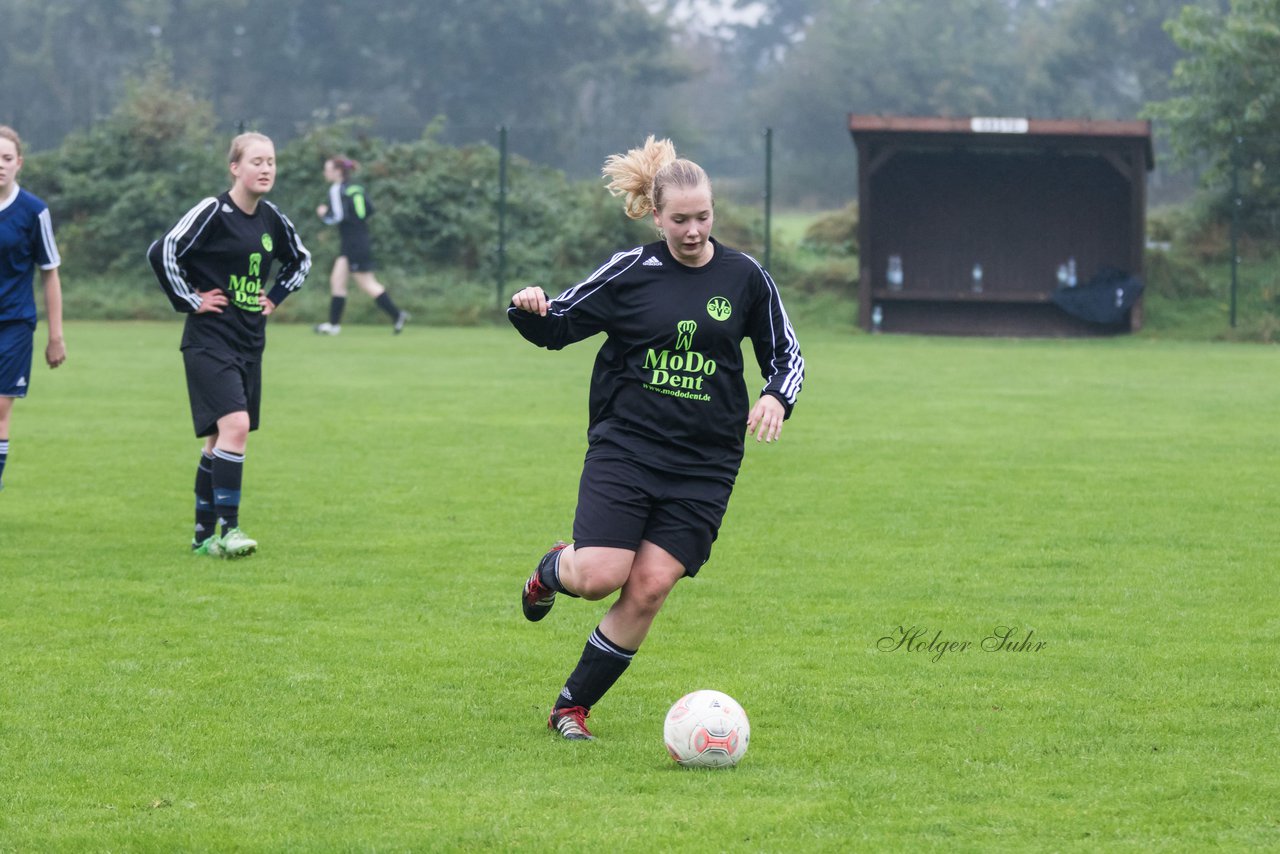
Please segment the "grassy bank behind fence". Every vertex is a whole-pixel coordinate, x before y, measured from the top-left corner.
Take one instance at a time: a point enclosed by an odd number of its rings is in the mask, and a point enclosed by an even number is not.
[[[1150,275],[1144,300],[1144,337],[1175,340],[1275,342],[1280,339],[1280,278],[1274,258],[1256,254],[1246,257],[1238,270],[1236,293],[1236,326],[1231,325],[1231,271],[1224,261],[1193,261],[1157,252],[1149,256]],[[771,269],[793,319],[829,330],[856,331],[858,258],[846,248],[806,239],[806,230],[819,215],[788,213],[777,216]],[[425,270],[383,269],[377,275],[399,305],[413,313],[415,325],[470,326],[500,322],[510,294],[527,284],[538,284],[557,294],[591,271],[574,269],[555,276],[530,276],[513,269],[502,284],[462,269],[436,268]],[[140,268],[135,276],[64,279],[65,315],[78,320],[173,320],[174,314],[148,269]],[[277,324],[313,324],[327,319],[332,255],[318,253],[308,282],[292,297],[276,318]],[[344,324],[384,324],[390,322],[351,281]]]

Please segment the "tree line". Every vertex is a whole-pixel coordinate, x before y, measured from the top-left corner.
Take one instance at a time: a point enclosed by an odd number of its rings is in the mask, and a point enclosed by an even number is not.
[[[1230,169],[1241,170],[1252,200],[1280,203],[1279,182],[1263,166],[1275,162],[1278,0],[731,0],[730,5],[757,11],[751,21],[713,26],[699,17],[697,0],[376,0],[358,5],[331,0],[5,0],[6,37],[0,45],[6,84],[0,119],[20,129],[34,151],[53,148],[107,120],[142,79],[158,71],[210,109],[204,120],[225,136],[242,127],[260,128],[284,144],[355,117],[369,136],[406,144],[424,136],[449,146],[492,145],[505,125],[513,153],[576,178],[594,176],[605,155],[636,145],[649,132],[673,137],[682,153],[704,163],[728,198],[759,199],[764,128],[775,129],[774,191],[780,204],[838,206],[855,196],[854,154],[844,117],[849,113],[1156,119],[1158,166],[1151,183],[1153,199],[1170,198],[1193,169],[1224,189]]]

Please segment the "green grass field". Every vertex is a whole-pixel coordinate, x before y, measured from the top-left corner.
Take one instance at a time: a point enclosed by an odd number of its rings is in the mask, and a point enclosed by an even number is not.
[[[595,743],[562,743],[545,730],[545,714],[604,606],[565,600],[539,625],[521,619],[516,594],[539,554],[569,532],[582,451],[592,342],[555,354],[533,349],[508,328],[350,327],[334,340],[295,324],[271,329],[263,425],[249,443],[242,522],[262,550],[242,562],[188,556],[196,441],[191,435],[175,323],[70,323],[68,365],[36,373],[30,398],[16,403],[0,520],[0,851],[413,851],[488,850],[938,851],[1255,850],[1280,848],[1280,776],[1276,770],[1280,622],[1275,605],[1280,506],[1275,460],[1280,352],[1269,346],[1120,339],[1083,341],[933,339],[801,330],[809,382],[779,445],[751,446],[712,562],[677,588],[629,672],[594,712]],[[752,748],[736,770],[681,770],[664,755],[660,726],[669,703],[699,686],[732,693],[752,717]],[[1004,626],[1021,649],[986,650]]]

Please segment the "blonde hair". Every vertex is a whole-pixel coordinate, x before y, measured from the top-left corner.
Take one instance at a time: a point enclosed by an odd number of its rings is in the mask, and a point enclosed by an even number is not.
[[[606,159],[601,173],[610,180],[607,188],[613,196],[625,196],[624,210],[629,218],[639,219],[648,214],[662,209],[666,189],[671,186],[690,189],[705,185],[710,192],[710,181],[705,171],[697,163],[677,157],[674,145],[669,139],[658,140],[650,134],[642,147],[629,150],[625,155],[615,154]]]
[[[22,142],[17,132],[12,128],[6,125],[0,125],[0,138],[9,139],[15,146],[18,158],[22,156]]]
[[[231,143],[228,155],[228,163],[237,163],[243,156],[249,144],[253,142],[265,142],[274,148],[274,144],[270,138],[263,134],[255,132],[245,132],[234,137]]]

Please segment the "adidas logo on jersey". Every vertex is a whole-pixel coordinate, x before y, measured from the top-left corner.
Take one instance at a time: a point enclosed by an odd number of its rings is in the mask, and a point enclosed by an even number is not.
[[[651,256],[643,262],[642,261],[642,266],[653,267],[662,267],[662,262],[655,256]]]
[[[27,382],[24,375],[18,379],[17,384],[16,382],[17,387],[22,388],[27,386]]]

